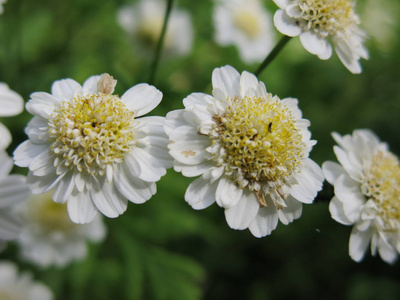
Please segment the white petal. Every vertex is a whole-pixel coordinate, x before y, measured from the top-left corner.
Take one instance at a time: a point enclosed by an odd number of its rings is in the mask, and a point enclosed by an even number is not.
[[[291,0],[273,0],[278,7],[282,9],[284,9],[289,5],[290,1]]]
[[[297,174],[296,179],[298,184],[293,185],[290,189],[290,194],[299,201],[306,203],[312,203],[317,194],[322,188],[322,183],[324,179],[323,174],[321,169],[315,162],[308,158],[303,160],[303,168],[301,172]]]
[[[21,227],[21,221],[7,209],[7,210],[4,209],[0,209],[0,243],[2,239],[3,240],[9,240],[17,238],[18,234],[20,233]]]
[[[7,128],[1,122],[0,124],[0,150],[5,150],[11,143],[12,139],[11,134]]]
[[[48,125],[47,120],[44,119],[40,117],[34,117],[29,122],[25,131],[29,137],[29,138],[33,143],[40,144],[49,144]]]
[[[111,218],[115,218],[124,213],[127,207],[127,199],[115,188],[110,183],[104,182],[100,190],[92,189],[90,192],[91,198],[98,210],[106,216]]]
[[[242,189],[238,188],[234,182],[228,178],[222,177],[219,181],[217,189],[215,198],[218,205],[224,208],[235,206],[241,198],[243,191]]]
[[[328,161],[327,161],[322,164],[322,170],[326,180],[332,185],[334,184],[337,178],[341,175],[345,173],[345,171],[342,166],[334,162]]]
[[[285,98],[281,100],[282,105],[284,105],[289,108],[290,111],[294,118],[300,120],[302,117],[302,113],[298,106],[298,99],[294,98]]]
[[[335,50],[339,58],[343,64],[351,73],[356,74],[360,74],[362,70],[361,66],[358,60],[359,58],[358,56],[354,54],[352,50],[354,48],[344,39],[340,39],[334,38],[333,41],[335,46]]]
[[[311,31],[306,31],[300,34],[300,40],[304,48],[309,52],[313,54],[318,56],[320,59],[325,60],[331,57],[332,53],[332,48],[327,39],[320,36]]]
[[[344,174],[344,175],[339,176],[335,182],[334,189],[335,194],[338,199],[343,203],[343,208],[346,215],[349,220],[354,223],[359,219],[363,206],[365,202],[365,196],[360,192],[360,188],[359,183],[353,180],[348,176]]]
[[[390,264],[394,264],[394,263],[397,259],[398,255],[395,248],[390,245],[382,239],[380,239],[378,243],[378,251],[381,258],[386,262]]]
[[[81,87],[79,83],[72,79],[67,78],[69,79],[64,79],[55,81],[51,87],[51,91],[52,95],[60,99],[61,100],[70,99],[74,97],[81,92]]]
[[[4,177],[4,178],[8,177],[8,175],[12,169],[13,167],[13,161],[8,155],[5,151],[0,151],[0,178]]]
[[[151,156],[148,152],[143,149],[136,147],[130,153],[126,155],[124,159],[126,163],[130,168],[133,174],[143,180],[150,182],[155,182],[159,180],[163,176],[166,174],[166,169],[162,167],[155,157]],[[132,169],[136,167],[138,169]]]
[[[363,175],[362,173],[362,169],[356,167],[352,161],[344,150],[337,146],[334,146],[334,152],[338,160],[343,167],[349,174],[353,179],[358,181],[360,182]]]
[[[24,102],[22,97],[17,93],[10,89],[9,89],[8,85],[4,83],[0,83],[0,116],[13,116],[18,114],[22,112],[23,110],[23,106]]]
[[[210,184],[209,180],[204,179],[203,177],[199,177],[199,178],[192,182],[187,189],[185,195],[185,200],[193,209],[200,210],[206,208],[215,202],[215,195],[217,187],[217,183]]]
[[[65,203],[69,198],[75,186],[75,180],[74,175],[72,171],[69,171],[64,177],[57,185],[57,186],[53,194],[53,198],[54,202],[59,203]]]
[[[225,95],[227,97],[239,96],[239,88],[240,76],[239,72],[232,67],[228,65],[223,67],[214,69],[212,76],[212,81],[213,89],[220,89]]]
[[[134,112],[136,117],[144,115],[152,110],[161,102],[162,98],[162,93],[157,89],[153,86],[143,83],[142,84],[138,84],[134,86],[125,92],[121,97],[121,101],[124,102],[128,109]]]
[[[116,168],[114,179],[114,183],[123,196],[124,196],[130,201],[137,204],[143,203],[152,197],[153,194],[155,194],[155,184],[153,183],[146,182],[134,176],[132,176],[125,165],[126,164],[120,163]]]
[[[244,71],[241,75],[240,80],[240,87],[239,85],[240,96],[243,98],[247,96],[250,97],[256,96],[258,92],[258,84],[259,82],[256,76],[248,72]]]
[[[370,231],[365,231],[361,232],[356,229],[356,227],[353,227],[350,238],[349,245],[349,253],[351,258],[357,262],[360,262],[363,258],[367,249],[368,245],[370,241],[371,235]]]
[[[89,191],[82,193],[75,190],[71,195],[67,203],[68,212],[71,219],[74,223],[83,224],[90,223],[94,218],[97,215],[98,211],[94,205],[90,196]]]
[[[21,144],[17,147],[13,154],[15,163],[17,166],[24,167],[29,167],[29,166],[35,158],[48,149],[49,145],[44,144],[40,144],[42,145],[32,143],[29,139]]]
[[[296,19],[289,17],[284,10],[279,9],[274,15],[274,24],[278,31],[285,35],[292,37],[294,37],[300,35],[302,31],[301,27],[297,26]]]
[[[277,227],[278,221],[278,214],[277,210],[272,203],[266,207],[260,208],[257,215],[251,223],[249,227],[250,232],[256,237],[260,238],[270,234]]]
[[[186,177],[195,177],[201,175],[206,172],[213,168],[213,162],[208,160],[195,165],[189,165],[182,163],[178,161],[174,161],[174,169],[176,172],[180,172]]]
[[[237,229],[241,230],[247,228],[256,216],[259,210],[259,204],[254,193],[248,190],[243,192],[242,197],[238,203],[234,206],[225,209],[225,217],[228,224],[232,229]]]
[[[336,197],[333,197],[329,204],[329,210],[332,218],[336,221],[340,223],[346,225],[350,225],[354,223],[350,221],[346,215],[343,207],[343,203]]]
[[[41,153],[34,159],[33,160],[29,166],[29,170],[32,171],[33,171],[33,175],[38,176],[42,176],[46,174],[48,174],[48,172],[44,174],[35,174],[35,171],[44,167],[48,169],[49,168],[51,169],[53,162],[51,158],[50,150],[47,148],[46,150]],[[46,167],[49,166],[51,167]]]
[[[185,110],[181,109],[180,110],[176,110],[168,112],[165,119],[164,126],[165,131],[168,136],[171,132],[178,127],[188,125],[183,116],[185,112]]]
[[[82,93],[83,95],[92,93],[94,94],[98,93],[98,81],[100,80],[101,76],[101,75],[90,76],[83,84],[82,87]]]
[[[21,175],[10,175],[5,178],[0,180],[0,208],[10,207],[18,203],[27,199],[31,193],[30,192],[26,183],[26,177]]]
[[[294,220],[299,218],[301,216],[302,212],[302,203],[290,196],[285,199],[285,202],[287,206],[280,210],[278,210],[278,213],[279,219],[282,223],[286,225],[290,223]]]
[[[34,176],[31,171],[30,173],[29,171],[27,178],[27,182],[33,194],[41,194],[49,191],[55,187],[57,183],[61,180],[66,173],[60,174],[62,175],[56,175],[55,172],[47,175],[45,176]]]
[[[53,112],[55,108],[60,102],[60,100],[54,96],[50,94],[43,92],[37,92],[32,94],[31,93],[31,98],[26,105],[26,108],[28,112],[36,116],[41,117],[45,119],[48,119]]]

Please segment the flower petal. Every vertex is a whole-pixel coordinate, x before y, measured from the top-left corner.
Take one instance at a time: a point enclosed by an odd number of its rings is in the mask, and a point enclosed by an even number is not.
[[[251,223],[249,227],[250,232],[256,237],[260,238],[270,234],[277,227],[278,221],[278,214],[277,210],[274,205],[269,205],[266,207],[260,208],[257,215]]]
[[[67,78],[69,79],[64,79],[55,81],[53,84],[51,88],[51,94],[56,97],[60,100],[70,99],[74,97],[78,94],[80,93],[82,88],[80,84],[74,80]]]
[[[44,92],[36,92],[32,94],[31,95],[31,99],[27,102],[26,107],[27,111],[32,114],[36,116],[41,117],[45,119],[49,118],[53,112],[56,106],[60,103],[60,99],[59,99],[52,95]]]
[[[93,202],[99,211],[108,217],[113,218],[117,217],[126,211],[127,205],[127,200],[112,184],[107,182],[103,182],[100,190],[94,189],[90,191],[91,198]]]
[[[228,65],[223,67],[214,69],[212,76],[212,83],[213,89],[220,89],[224,93],[226,97],[230,97],[239,96],[239,88],[240,76],[239,72],[232,67]]]
[[[47,151],[49,146],[45,144],[36,144],[32,143],[29,139],[21,144],[17,147],[13,154],[15,163],[17,166],[24,167],[29,167],[33,160],[42,153]]]
[[[218,186],[216,192],[215,198],[218,205],[224,208],[235,206],[241,198],[242,197],[243,189],[238,188],[234,182],[228,178],[222,177],[219,181]]]
[[[343,204],[337,197],[333,197],[329,204],[329,210],[333,219],[338,222],[345,225],[351,225],[354,223],[353,222],[349,220],[345,213],[343,206]]]
[[[225,209],[225,217],[228,224],[232,229],[242,230],[247,228],[256,216],[259,210],[259,204],[253,191],[245,190],[243,193],[242,197],[238,203],[234,206]]]
[[[339,176],[335,182],[334,188],[334,192],[337,198],[342,202],[345,215],[347,216],[348,220],[353,223],[359,220],[361,212],[365,203],[365,199],[364,195],[360,191],[359,183],[355,181],[347,175],[343,174],[344,175]]]
[[[70,218],[74,223],[80,224],[84,224],[89,223],[94,219],[98,212],[92,201],[90,197],[89,191],[83,192],[78,192],[76,189],[70,196],[67,203],[67,207]]]
[[[21,175],[10,175],[0,181],[0,208],[10,207],[18,203],[27,199],[31,193],[26,183],[26,177]]]
[[[0,115],[1,117],[6,116],[12,116],[17,115],[23,111],[23,107],[24,103],[23,98],[17,93],[10,89],[9,89],[8,85],[4,83],[0,83],[0,108],[1,106]]]
[[[98,83],[101,77],[101,75],[90,76],[83,84],[82,87],[82,94],[84,95],[93,93],[94,94],[98,93]]]
[[[297,23],[296,19],[289,17],[285,11],[281,9],[279,9],[274,15],[274,24],[278,31],[285,35],[292,37],[299,36],[302,32],[302,31],[301,27],[297,25]]]
[[[350,238],[349,245],[349,253],[351,258],[357,262],[360,262],[363,258],[367,249],[369,243],[371,238],[371,234],[370,231],[358,231],[356,227],[353,227]]]
[[[342,166],[334,162],[328,161],[327,161],[322,164],[322,170],[326,180],[332,185],[333,185],[338,177],[346,172]]]
[[[1,122],[0,124],[0,150],[5,150],[11,143],[12,139],[11,134],[7,128]]]
[[[279,219],[283,224],[287,225],[293,221],[293,220],[297,219],[301,216],[302,212],[302,203],[290,196],[285,199],[285,202],[287,206],[282,209],[278,210],[278,213]]]
[[[320,36],[312,31],[306,31],[300,34],[300,40],[303,46],[306,50],[312,54],[317,55],[320,59],[325,60],[331,57],[332,53],[332,48],[327,39]]]
[[[138,84],[134,86],[125,92],[121,97],[121,101],[124,102],[128,109],[134,112],[136,117],[144,115],[152,110],[161,102],[162,98],[162,93],[157,89],[153,86],[143,83],[142,84]]]
[[[204,177],[200,177],[192,182],[187,189],[185,195],[185,200],[193,209],[200,210],[206,208],[215,202],[215,195],[217,187],[217,184],[215,183],[210,184],[210,181],[203,178]]]

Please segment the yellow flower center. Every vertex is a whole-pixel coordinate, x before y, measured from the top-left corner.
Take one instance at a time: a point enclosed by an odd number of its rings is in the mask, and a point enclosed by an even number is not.
[[[127,109],[118,96],[101,93],[96,94],[78,95],[72,99],[62,102],[54,112],[48,122],[51,147],[51,152],[55,157],[54,166],[61,169],[60,174],[64,168],[69,170],[73,169],[82,172],[86,172],[93,175],[104,175],[107,168],[113,164],[122,162],[125,154],[131,151],[135,144],[134,135],[134,121],[133,112]]]
[[[368,172],[366,173],[362,188],[364,193],[375,202],[379,214],[384,222],[384,230],[389,231],[396,231],[400,230],[400,167],[398,158],[392,153],[385,151],[381,151],[374,155],[372,164]]]
[[[47,193],[45,194],[32,196],[29,205],[32,219],[45,231],[50,232],[59,231],[64,233],[68,233],[78,228],[79,225],[72,222],[69,216],[67,209],[66,204],[55,203],[52,199],[52,193]]]
[[[353,9],[353,5],[351,0],[298,0],[298,4],[301,11],[301,17],[304,21],[301,25],[304,30],[312,30],[316,33],[325,37],[329,35],[334,35],[338,32],[342,32],[347,28],[359,24],[359,20]]]
[[[261,31],[261,25],[258,17],[255,13],[251,11],[246,10],[244,11],[237,11],[234,15],[233,19],[234,25],[248,37],[251,39],[253,39],[258,37]]]
[[[290,176],[295,172],[301,163],[302,153],[305,147],[300,131],[296,128],[294,118],[288,108],[281,103],[280,99],[269,94],[267,98],[249,97],[241,99],[236,97],[229,100],[230,105],[223,115],[214,115],[215,126],[210,135],[213,140],[212,145],[220,144],[222,151],[216,152],[209,151],[218,166],[224,165],[225,175],[230,177],[240,188],[248,188],[255,191],[261,206],[263,201],[260,192],[277,191],[290,180]]]

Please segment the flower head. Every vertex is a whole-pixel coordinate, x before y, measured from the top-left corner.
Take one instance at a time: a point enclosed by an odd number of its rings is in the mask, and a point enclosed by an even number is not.
[[[82,86],[72,79],[57,80],[52,87],[52,93],[39,92],[31,94],[31,99],[27,104],[27,110],[34,115],[26,129],[29,139],[19,146],[14,153],[14,158],[17,165],[24,167],[29,167],[28,182],[33,193],[40,194],[54,189],[53,200],[58,203],[67,203],[68,211],[73,223],[89,223],[99,211],[109,217],[117,217],[127,209],[127,200],[136,203],[142,203],[149,199],[156,191],[155,183],[164,175],[171,162],[166,152],[167,138],[163,130],[163,117],[150,117],[138,118],[155,108],[161,100],[163,94],[151,85],[139,84],[131,88],[120,97],[112,94],[117,81],[107,74],[102,75],[90,77]]]
[[[48,267],[52,265],[62,267],[74,260],[82,259],[87,253],[87,249],[86,240],[93,242],[99,242],[105,238],[106,229],[100,215],[96,216],[93,221],[87,224],[77,224],[72,222],[68,214],[66,205],[52,202],[52,192],[41,195],[33,195],[26,201],[17,206],[16,211],[21,220],[22,228],[17,241],[20,248],[22,257],[27,260],[42,267]]]
[[[118,12],[117,19],[122,28],[129,34],[136,38],[138,42],[148,50],[148,48],[155,48],[159,39],[161,33],[164,20],[166,6],[165,1],[153,0],[142,0],[136,4],[122,7]],[[186,55],[191,51],[193,39],[193,30],[190,15],[182,9],[172,8],[164,42],[165,50],[169,53],[176,55]]]
[[[0,299],[4,300],[13,299],[36,300],[50,300],[54,298],[51,292],[46,286],[41,283],[33,281],[31,275],[27,273],[18,274],[17,267],[13,263],[5,261],[1,261],[0,264]]]
[[[16,239],[21,229],[21,222],[12,210],[14,206],[22,201],[26,200],[29,194],[29,190],[27,185],[25,176],[19,175],[9,175],[10,172],[13,166],[13,162],[12,160],[5,151],[0,151],[0,249],[4,247],[7,241]]]
[[[311,203],[322,186],[323,176],[321,170],[308,156],[315,141],[310,140],[309,121],[301,118],[301,111],[297,108],[297,99],[287,98],[282,100],[268,93],[263,83],[258,81],[255,76],[247,72],[240,74],[230,66],[214,69],[212,77],[213,89],[213,96],[200,93],[193,93],[184,99],[185,109],[171,112],[166,117],[165,128],[170,140],[169,150],[174,159],[174,169],[188,177],[201,176],[190,185],[185,195],[186,201],[195,209],[203,209],[215,202],[225,209],[225,216],[229,226],[234,229],[250,229],[254,236],[261,237],[269,234],[276,228],[279,218],[283,224],[287,224],[300,216],[302,209],[301,203]]]
[[[8,85],[4,83],[0,83],[0,117],[17,115],[23,111],[23,106],[24,102],[21,96],[17,93],[9,89]],[[11,135],[8,129],[0,122],[0,150],[3,150],[7,148],[11,142]]]
[[[246,63],[252,63],[257,62],[263,59],[272,47],[274,39],[274,32],[272,26],[272,18],[259,0],[222,0],[217,2],[214,10],[215,38],[218,43],[224,46],[235,44],[238,48],[240,56]]]
[[[342,62],[349,71],[353,73],[361,73],[361,67],[359,61],[360,58],[368,59],[368,53],[363,44],[366,35],[359,28],[359,18],[354,11],[354,5],[352,0],[273,0],[281,8],[274,14],[274,22],[277,29],[283,34],[290,36],[296,36],[300,35],[300,41],[306,50],[324,60],[330,58],[333,50],[327,38],[331,38],[337,54]]]
[[[339,145],[333,147],[340,164],[328,161],[323,164],[323,172],[328,182],[334,185],[335,195],[330,203],[329,209],[333,219],[345,225],[353,225],[349,246],[349,252],[352,259],[356,261],[362,260],[370,243],[373,256],[378,251],[382,259],[389,263],[394,263],[400,251],[400,166],[398,158],[388,150],[387,144],[381,142],[375,134],[368,130],[355,130],[352,135],[341,136],[333,132],[333,137]]]

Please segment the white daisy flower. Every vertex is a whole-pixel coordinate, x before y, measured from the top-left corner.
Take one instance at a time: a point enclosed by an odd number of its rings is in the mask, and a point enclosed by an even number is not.
[[[27,185],[25,176],[19,175],[9,175],[10,172],[13,166],[13,159],[4,151],[0,151],[0,250],[5,246],[7,241],[16,239],[21,229],[21,225],[20,221],[17,217],[11,210],[16,204],[26,199],[30,193]]]
[[[337,54],[344,65],[349,71],[356,74],[361,72],[360,58],[368,59],[368,53],[363,44],[365,37],[364,32],[359,29],[359,18],[354,11],[354,3],[350,0],[273,0],[281,8],[274,14],[274,22],[276,27],[282,34],[293,37],[300,36],[300,41],[306,50],[324,60],[330,58],[332,53],[332,47],[327,38],[331,38]]]
[[[351,233],[349,245],[349,253],[352,259],[358,262],[362,260],[370,243],[372,255],[376,255],[377,250],[383,260],[388,263],[394,263],[400,250],[400,167],[398,158],[388,150],[387,144],[380,141],[374,133],[368,130],[355,130],[352,135],[341,136],[336,133],[331,134],[339,146],[334,146],[334,151],[340,164],[328,161],[323,164],[323,172],[328,182],[334,185],[335,195],[329,205],[329,209],[333,219],[344,225],[354,225]]]
[[[272,22],[272,18],[265,8],[259,0],[220,0],[216,2],[213,15],[215,27],[215,39],[217,43],[224,46],[233,45],[237,46],[242,60],[247,63],[252,63],[261,61],[269,52],[272,48],[275,38]]]
[[[174,169],[188,177],[201,176],[189,185],[184,198],[194,209],[204,209],[215,202],[225,209],[225,216],[228,224],[231,228],[240,230],[248,228],[255,237],[262,237],[268,235],[276,228],[279,219],[282,223],[287,224],[300,217],[302,210],[302,203],[312,203],[317,193],[322,187],[323,175],[319,166],[307,157],[315,141],[310,140],[309,121],[304,119],[297,105],[297,99],[287,98],[282,100],[268,93],[263,83],[258,81],[254,75],[247,72],[240,74],[230,66],[214,69],[212,76],[213,96],[195,92],[183,100],[185,109],[170,112],[166,117],[165,128],[170,140],[169,150],[174,159]]]
[[[105,226],[100,215],[96,216],[93,221],[87,224],[77,224],[72,222],[69,217],[66,205],[52,202],[52,191],[42,195],[33,195],[27,200],[16,207],[16,212],[20,218],[23,225],[17,241],[21,251],[21,256],[25,259],[41,267],[48,267],[54,265],[58,267],[63,267],[74,260],[79,260],[83,258],[87,255],[87,241],[94,242],[100,242],[105,239],[106,230]]]
[[[46,286],[41,283],[33,281],[31,275],[27,273],[18,274],[17,266],[11,262],[3,261],[0,264],[0,299],[6,300],[10,299],[37,300],[50,300],[54,298],[51,292]]]
[[[21,96],[17,93],[9,89],[8,85],[4,83],[0,83],[0,117],[8,116],[12,116],[20,114],[23,110],[23,106],[24,102]],[[11,135],[8,129],[0,122],[0,150],[4,150],[10,145],[11,141]]]
[[[116,81],[106,73],[101,76],[93,76],[86,80],[83,86],[71,79],[54,81],[51,94],[40,92],[33,93],[25,108],[35,116],[29,123],[26,129],[29,139],[20,145],[14,153],[15,164],[22,167],[30,167],[27,181],[34,194],[41,194],[54,189],[53,200],[58,203],[66,203],[71,220],[76,223],[87,223],[93,220],[98,211],[111,218],[117,217],[127,209],[127,199],[134,203],[142,203],[149,199],[156,191],[155,183],[166,173],[166,169],[172,165],[166,149],[168,141],[163,129],[164,117],[150,117],[138,118],[155,108],[161,101],[162,93],[154,87],[147,84],[139,84],[131,88],[120,97],[112,94]]]
[[[155,48],[158,42],[161,33],[165,15],[166,6],[165,1],[155,0],[143,0],[135,4],[122,7],[118,12],[117,19],[122,28],[129,34],[137,38],[145,46]],[[168,53],[176,55],[186,55],[191,51],[193,39],[193,31],[190,14],[182,9],[172,8],[170,14],[164,41],[164,48]]]

